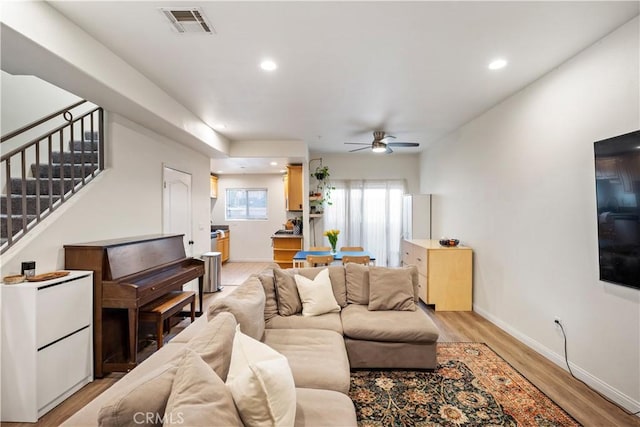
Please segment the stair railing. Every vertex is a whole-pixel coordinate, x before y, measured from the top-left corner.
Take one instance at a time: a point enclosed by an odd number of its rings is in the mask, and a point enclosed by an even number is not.
[[[0,155],[0,175],[5,177],[5,185],[1,213],[0,254],[4,252],[21,238],[37,224],[67,200],[104,169],[104,111],[101,107],[91,108],[91,104],[83,105],[88,101],[82,100],[9,133],[0,138],[1,148],[11,145],[20,145]],[[42,127],[55,127],[35,138],[29,137],[25,144],[19,141]],[[31,161],[31,176],[29,176],[27,165]],[[65,151],[65,141],[69,142]]]

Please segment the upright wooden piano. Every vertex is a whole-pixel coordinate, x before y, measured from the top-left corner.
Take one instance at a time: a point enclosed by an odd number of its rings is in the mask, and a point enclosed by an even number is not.
[[[104,241],[65,245],[65,269],[93,270],[94,300],[94,375],[101,378],[107,373],[115,371],[127,371],[135,367],[137,362],[138,320],[138,311],[140,307],[172,291],[181,290],[184,284],[197,278],[199,282],[199,313],[202,313],[204,261],[186,256],[183,241],[183,235],[151,235]]]

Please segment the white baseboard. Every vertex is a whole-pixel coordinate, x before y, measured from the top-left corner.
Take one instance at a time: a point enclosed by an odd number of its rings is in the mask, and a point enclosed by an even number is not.
[[[583,381],[590,387],[599,392],[630,412],[634,413],[640,410],[640,402],[639,402],[628,396],[571,362],[569,362],[572,371],[577,378]],[[562,368],[568,371],[563,355],[558,354],[542,344],[517,330],[491,314],[474,304],[472,309],[478,314],[515,338]]]

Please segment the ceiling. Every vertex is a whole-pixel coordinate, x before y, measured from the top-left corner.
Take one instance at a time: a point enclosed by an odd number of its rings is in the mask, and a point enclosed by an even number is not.
[[[344,142],[372,142],[372,130],[384,130],[396,136],[398,141],[421,142],[420,149],[396,149],[397,154],[419,151],[551,70],[639,13],[639,2],[303,2],[109,1],[52,1],[53,6],[149,78],[198,117],[233,141],[260,140],[304,140],[313,153],[344,153],[357,146],[345,146]],[[159,8],[169,6],[200,7],[215,30],[215,34],[177,34]],[[507,67],[493,72],[487,68],[488,62],[500,56],[508,61]],[[273,59],[279,67],[270,73],[260,69],[259,64],[265,58]]]

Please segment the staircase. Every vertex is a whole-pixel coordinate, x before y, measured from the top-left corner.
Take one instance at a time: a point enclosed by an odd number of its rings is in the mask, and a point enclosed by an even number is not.
[[[47,216],[78,191],[103,170],[103,149],[100,136],[102,132],[102,108],[97,108],[74,120],[68,108],[57,113],[57,115],[63,114],[68,123],[55,129],[32,141],[2,156],[2,165],[3,181],[6,185],[0,200],[0,253],[3,253]],[[16,132],[2,138],[2,142],[16,136]],[[81,139],[76,139],[74,135],[81,135]],[[27,164],[31,159],[32,163],[27,169]],[[85,128],[93,129],[86,132]],[[66,137],[67,143],[62,142]]]

